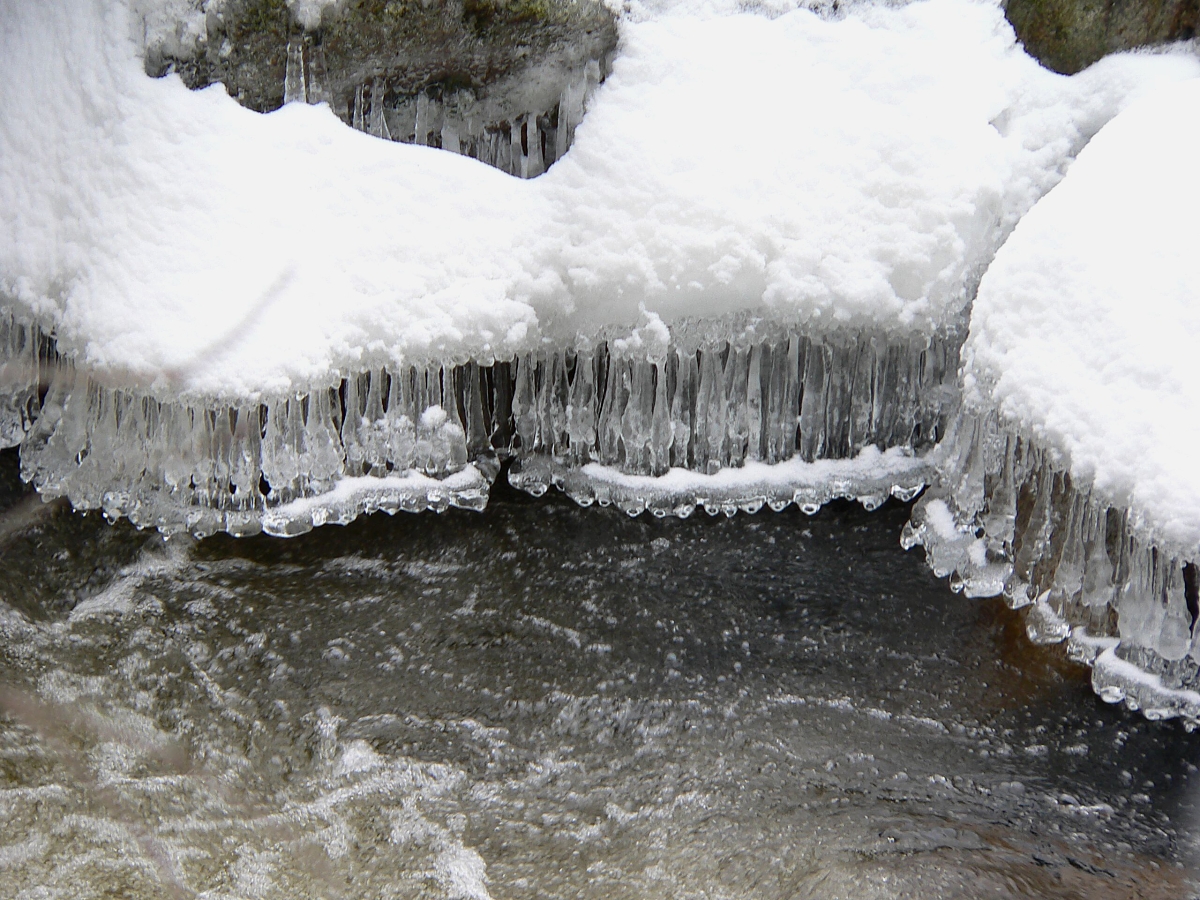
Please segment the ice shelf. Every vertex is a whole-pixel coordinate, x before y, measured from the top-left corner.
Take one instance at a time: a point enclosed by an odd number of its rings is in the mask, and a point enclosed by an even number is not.
[[[905,548],[923,545],[931,569],[969,597],[1001,596],[1012,609],[1024,609],[1027,634],[1037,644],[1067,643],[1071,657],[1092,666],[1093,689],[1107,702],[1121,702],[1153,719],[1181,717],[1189,730],[1200,724],[1200,636],[1196,568],[1187,550],[1156,539],[1139,515],[1074,480],[1059,457],[994,414],[964,411],[942,449],[932,487],[917,503],[901,540]]]
[[[798,506],[810,515],[834,498],[851,498],[872,509],[891,496],[910,500],[928,484],[901,539],[906,549],[922,544],[933,572],[970,597],[1002,596],[1012,609],[1025,609],[1027,633],[1035,643],[1067,643],[1070,656],[1093,666],[1093,685],[1102,698],[1142,710],[1149,718],[1181,717],[1189,728],[1200,722],[1200,645],[1196,571],[1185,549],[1159,543],[1137,515],[1075,481],[1059,457],[991,412],[960,411],[956,372],[961,333],[904,339],[862,332],[813,337],[756,320],[678,323],[663,344],[649,344],[613,334],[566,349],[548,349],[488,365],[389,366],[350,375],[334,385],[291,396],[233,405],[178,402],[106,383],[56,353],[54,340],[36,327],[10,318],[0,323],[0,436],[6,446],[20,444],[23,476],[46,498],[67,497],[73,505],[171,533],[291,536],[326,523],[346,524],[362,513],[484,508],[500,462],[508,460],[510,483],[536,496],[556,486],[582,505],[613,505],[631,515],[688,516],[699,508],[714,516]]]
[[[631,514],[689,515],[698,505],[713,514],[798,504],[811,513],[833,497],[855,497],[871,508],[893,494],[911,499],[926,482],[927,456],[956,414],[956,361],[961,334],[905,338],[862,332],[816,338],[744,318],[735,323],[681,323],[670,330],[670,340],[651,345],[612,335],[571,348],[540,351],[490,365],[389,366],[349,375],[334,385],[291,396],[237,404],[183,402],[113,385],[58,355],[53,341],[30,324],[7,320],[3,326],[3,437],[6,445],[21,444],[22,474],[46,497],[66,496],[79,509],[95,509],[167,532],[294,535],[326,522],[348,522],[361,512],[483,507],[500,460],[511,459],[510,482],[536,496],[555,484],[581,503],[615,504]]]

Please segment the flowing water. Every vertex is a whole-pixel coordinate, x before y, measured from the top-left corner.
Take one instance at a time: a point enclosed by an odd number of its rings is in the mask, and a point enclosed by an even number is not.
[[[295,539],[162,538],[41,503],[19,484],[13,453],[0,457],[0,898],[557,898],[1194,897],[1200,741],[1174,722],[1154,723],[1094,696],[1085,669],[1027,641],[1020,618],[997,601],[957,597],[897,542],[909,508],[892,500],[872,514],[844,503],[820,511],[660,520],[495,489],[487,512],[363,517],[346,528],[327,526]]]

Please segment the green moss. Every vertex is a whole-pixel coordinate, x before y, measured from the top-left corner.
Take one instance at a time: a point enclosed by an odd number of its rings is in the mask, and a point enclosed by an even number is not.
[[[235,20],[238,31],[248,35],[277,32],[281,28],[286,31],[290,15],[285,0],[246,0],[237,11]]]
[[[553,10],[545,0],[511,0],[511,2],[498,2],[498,0],[463,0],[463,18],[476,33],[483,33],[497,22],[510,23],[530,23],[547,21],[553,17]]]

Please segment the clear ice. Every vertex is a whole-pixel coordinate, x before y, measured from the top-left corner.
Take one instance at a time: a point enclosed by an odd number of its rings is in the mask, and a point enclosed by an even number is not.
[[[942,449],[936,486],[918,501],[901,540],[906,548],[923,544],[931,568],[940,576],[949,576],[951,587],[973,597],[1001,596],[1012,609],[1024,609],[1027,634],[1035,643],[1067,643],[1069,655],[1092,666],[1093,689],[1107,702],[1121,702],[1153,719],[1181,717],[1189,730],[1200,724],[1200,635],[1196,569],[1186,550],[1157,543],[1134,511],[1112,503],[1083,484],[1076,483],[1056,455],[991,414],[963,413]]]
[[[575,70],[545,76],[559,82],[558,91],[550,91],[534,77],[530,88],[501,100],[492,100],[468,87],[451,89],[437,86],[414,93],[393,93],[383,77],[372,77],[355,87],[348,109],[335,110],[351,127],[380,138],[438,148],[473,158],[520,178],[531,178],[541,174],[566,153],[582,120],[586,101],[602,81],[605,66],[598,60],[591,60]],[[312,34],[292,36],[287,49],[284,102],[318,103],[331,101],[326,85],[324,53]]]
[[[961,333],[907,338],[867,332],[816,337],[753,320],[678,323],[662,353],[633,352],[617,332],[565,349],[544,349],[490,365],[382,366],[305,393],[236,405],[182,403],[104,384],[56,353],[53,339],[29,323],[0,319],[0,444],[20,447],[22,474],[45,498],[66,497],[79,509],[93,509],[165,532],[296,535],[321,524],[350,522],[361,513],[482,508],[503,460],[513,485],[537,496],[556,486],[582,505],[613,505],[632,515],[688,516],[699,507],[713,515],[797,505],[810,514],[835,497],[853,498],[874,509],[890,495],[909,500],[930,482],[901,538],[906,549],[922,544],[933,572],[970,597],[998,596],[1023,613],[1031,641],[1067,644],[1071,657],[1091,665],[1096,693],[1156,718],[1180,716],[1189,728],[1200,722],[1200,635],[1196,569],[1183,548],[1160,547],[1135,514],[1076,484],[1055,455],[992,415],[960,410],[956,382]],[[848,466],[814,479],[789,479],[783,463],[849,461],[874,448],[900,450],[911,464],[899,470]]]
[[[922,456],[939,441],[958,408],[953,386],[960,335],[892,339],[881,333],[813,338],[758,322],[682,323],[659,359],[627,351],[617,335],[565,349],[547,349],[487,365],[379,367],[353,375],[327,388],[240,405],[184,403],[104,384],[55,353],[53,341],[31,326],[9,320],[4,327],[4,389],[1,425],[5,445],[21,444],[22,475],[46,497],[65,496],[79,509],[97,509],[167,533],[296,534],[326,522],[347,522],[363,511],[483,506],[500,461],[511,460],[510,482],[535,495],[559,486],[582,504],[614,504],[630,513],[687,516],[698,506],[713,514],[797,504],[811,513],[833,497],[855,497],[873,509],[889,495],[913,497],[927,478]],[[697,490],[658,477],[680,469],[708,476],[789,461],[853,460],[868,448],[898,448],[913,459],[899,470],[848,467],[825,484],[735,476]]]

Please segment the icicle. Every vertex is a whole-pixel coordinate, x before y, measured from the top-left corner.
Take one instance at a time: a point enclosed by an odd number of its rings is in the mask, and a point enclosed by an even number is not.
[[[557,461],[566,462],[570,455],[570,440],[568,414],[570,387],[568,376],[568,362],[565,350],[551,354],[548,381],[544,388],[544,392],[547,396],[547,420],[546,431],[548,450]]]
[[[597,438],[595,423],[596,419],[595,398],[595,364],[592,353],[586,351],[579,351],[576,358],[576,364],[566,411],[568,435],[571,449],[571,462],[575,465],[583,465],[591,461]]]
[[[1086,560],[1082,585],[1082,601],[1085,606],[1092,608],[1106,608],[1114,602],[1113,576],[1114,570],[1108,554],[1107,545],[1107,530],[1108,510],[1101,505],[1091,523],[1088,539],[1090,549]]]
[[[443,387],[442,406],[446,413],[446,420],[441,430],[442,454],[439,460],[440,466],[439,472],[447,474],[460,471],[468,462],[466,434],[459,405],[460,392],[458,382],[458,372],[449,368],[442,368]]]
[[[782,459],[791,459],[800,449],[799,436],[802,386],[801,374],[806,363],[807,343],[795,334],[791,334],[788,343],[788,352],[783,374],[784,392],[781,408],[779,449]]]
[[[430,129],[430,103],[428,95],[423,91],[417,95],[414,143],[423,146],[428,144],[428,136]]]
[[[352,119],[352,127],[357,130],[362,131],[366,130],[364,91],[364,85],[358,85],[354,93]]]
[[[378,477],[386,474],[388,457],[388,444],[390,425],[384,409],[384,399],[389,390],[390,378],[386,369],[381,368],[367,373],[368,387],[363,414],[363,430],[359,435],[363,442],[364,460],[368,469],[368,474]]]
[[[877,438],[874,428],[874,409],[873,386],[877,378],[878,363],[875,343],[872,338],[861,337],[854,349],[854,358],[849,400],[848,431],[848,456],[855,456],[867,445],[875,442]]]
[[[1052,495],[1053,473],[1048,464],[1043,462],[1034,479],[1027,484],[1018,501],[1018,516],[1022,505],[1029,509],[1028,518],[1014,547],[1013,579],[1006,592],[1006,598],[1012,608],[1019,608],[1032,602],[1029,592],[1035,568],[1040,561],[1048,542],[1050,531],[1050,506]]]
[[[525,115],[522,127],[522,155],[523,161],[522,178],[534,178],[546,170],[541,144],[542,140],[540,130],[538,126],[538,116],[536,112],[530,112]]]
[[[367,130],[375,137],[391,140],[391,136],[386,123],[384,112],[384,98],[386,87],[384,80],[378,77],[371,80],[371,100],[369,126]]]
[[[550,349],[486,367],[376,368],[348,375],[338,386],[231,409],[161,403],[134,392],[105,390],[82,377],[76,385],[69,363],[54,364],[44,412],[23,440],[23,465],[44,491],[165,528],[248,533],[262,515],[272,533],[293,534],[321,521],[343,521],[365,508],[423,508],[441,503],[439,490],[424,499],[362,499],[358,508],[330,498],[306,506],[298,502],[327,495],[342,477],[388,481],[415,471],[442,478],[466,465],[516,451],[530,489],[569,482],[582,503],[603,497],[570,472],[595,461],[634,474],[661,474],[674,466],[712,473],[756,460],[782,461],[797,453],[798,424],[805,412],[816,421],[809,436],[846,430],[850,412],[830,405],[862,403],[851,388],[866,363],[822,342],[771,331],[755,342],[716,343],[710,332],[685,327],[686,346],[669,345],[662,360],[612,355],[606,342],[574,352]],[[641,511],[652,494],[655,515],[687,515],[700,498],[642,491],[641,498],[609,491],[607,497],[630,512]],[[769,502],[778,509],[795,498],[792,488],[782,488],[768,500],[762,492],[711,494],[705,508],[729,514]],[[858,492],[848,481],[805,492],[800,502],[813,509],[840,492],[873,497],[916,487],[886,484]],[[365,116],[383,94],[378,81],[368,85],[360,107]],[[845,440],[822,448],[823,459],[850,450]],[[837,345],[844,348],[872,346],[866,337]],[[4,361],[12,360],[15,337],[7,334]],[[840,378],[839,394],[826,388]],[[462,502],[479,504],[478,493]]]
[[[749,440],[749,410],[748,401],[749,358],[745,349],[731,347],[727,361],[727,372],[725,382],[726,439],[725,452],[722,456],[722,464],[738,467],[744,463],[746,450]]]
[[[304,42],[302,36],[294,35],[289,38],[287,48],[284,89],[284,105],[295,102],[308,103],[304,65]]]
[[[826,388],[824,426],[825,440],[821,456],[832,458],[845,458],[850,453],[849,428],[855,360],[855,347],[839,342],[832,346],[826,343]]]
[[[769,378],[770,362],[770,346],[761,343],[754,345],[750,353],[746,384],[746,421],[747,437],[745,459],[752,461],[761,461],[765,454],[765,429],[763,399],[763,390],[764,378]]]
[[[489,428],[485,406],[486,387],[484,373],[481,367],[473,363],[466,365],[464,373],[464,402],[466,443],[469,456],[474,459],[491,456],[493,450],[488,440]]]
[[[319,493],[331,489],[336,478],[342,474],[344,454],[335,424],[333,393],[327,389],[319,389],[308,395],[306,413],[301,441],[301,470],[307,476],[308,492]]]
[[[650,473],[657,476],[664,474],[670,469],[673,435],[672,410],[672,392],[676,375],[674,370],[675,356],[670,356],[654,368],[655,393],[650,434]]]
[[[1164,564],[1164,590],[1166,601],[1163,620],[1153,645],[1159,656],[1168,661],[1180,660],[1188,653],[1191,643],[1191,616],[1187,608],[1181,565],[1178,560],[1172,559]]]
[[[13,446],[21,442],[37,415],[37,397],[40,375],[38,334],[36,328],[15,322],[12,318],[0,312],[0,447]]]
[[[409,471],[415,464],[416,416],[413,400],[413,384],[415,376],[413,367],[401,367],[390,380],[387,414],[387,430],[386,459],[393,472],[403,473]]]
[[[650,434],[654,396],[653,377],[653,364],[647,361],[637,360],[623,367],[622,373],[626,386],[627,400],[621,420],[621,437],[624,450],[624,465],[626,471],[648,475],[651,469],[650,454]]]
[[[990,550],[998,556],[1008,556],[1014,537],[1014,526],[1016,515],[1016,496],[1014,467],[1016,450],[1019,439],[1011,436],[1006,436],[1000,471],[993,487],[987,498],[986,513],[983,519],[983,524]]]
[[[513,393],[512,412],[516,435],[520,442],[521,450],[528,455],[537,449],[537,413],[536,358],[534,354],[527,354],[518,361],[517,365],[515,389]]]
[[[516,363],[496,362],[493,370],[492,385],[492,415],[493,431],[491,437],[492,446],[502,455],[509,455],[513,449],[513,438],[512,423],[514,419],[513,406],[513,379],[512,366]]]
[[[719,456],[713,460],[710,437],[710,431],[716,428],[717,412],[715,408],[719,402],[723,402],[723,397],[718,400],[716,384],[720,379],[721,371],[718,355],[712,348],[706,349],[701,348],[698,366],[698,375],[694,425],[694,461],[697,469],[711,474],[720,468]]]
[[[622,377],[627,366],[625,361],[616,359],[609,355],[606,360],[605,394],[602,401],[599,420],[597,425],[599,462],[610,466],[619,462],[621,423],[625,403],[623,382],[627,382],[627,378]]]
[[[327,81],[328,77],[323,45],[317,40],[313,39],[306,44],[308,60],[307,75],[307,101],[311,104],[328,103],[332,99],[329,93]],[[305,41],[310,41],[308,36]]]
[[[828,387],[827,348],[821,345],[815,346],[810,345],[806,356],[800,416],[800,453],[803,459],[810,462],[823,457],[826,446],[825,424],[826,420],[826,402]]]
[[[527,161],[523,149],[523,136],[525,129],[524,116],[516,118],[512,124],[509,136],[510,142],[509,158],[510,162],[506,169],[509,173],[524,178]]]
[[[1083,529],[1086,516],[1087,497],[1076,492],[1071,498],[1069,511],[1058,562],[1054,570],[1052,596],[1063,605],[1059,608],[1065,609],[1067,604],[1082,592],[1085,563]]]
[[[1156,631],[1162,615],[1156,616],[1158,604],[1153,596],[1153,563],[1151,550],[1131,548],[1127,557],[1128,575],[1121,589],[1117,605],[1119,634],[1123,643],[1139,646],[1148,646],[1152,633]]]
[[[458,128],[447,116],[443,123],[441,134],[441,149],[458,154],[462,152]]]
[[[365,455],[360,433],[365,423],[362,412],[362,398],[360,392],[361,376],[352,375],[344,381],[344,407],[345,415],[340,434],[345,454],[345,470],[348,475],[357,476],[362,474]]]
[[[694,461],[692,456],[694,419],[693,412],[696,402],[696,394],[699,381],[699,374],[696,354],[679,350],[677,354],[676,367],[676,388],[671,401],[671,465],[682,468],[690,468]]]

